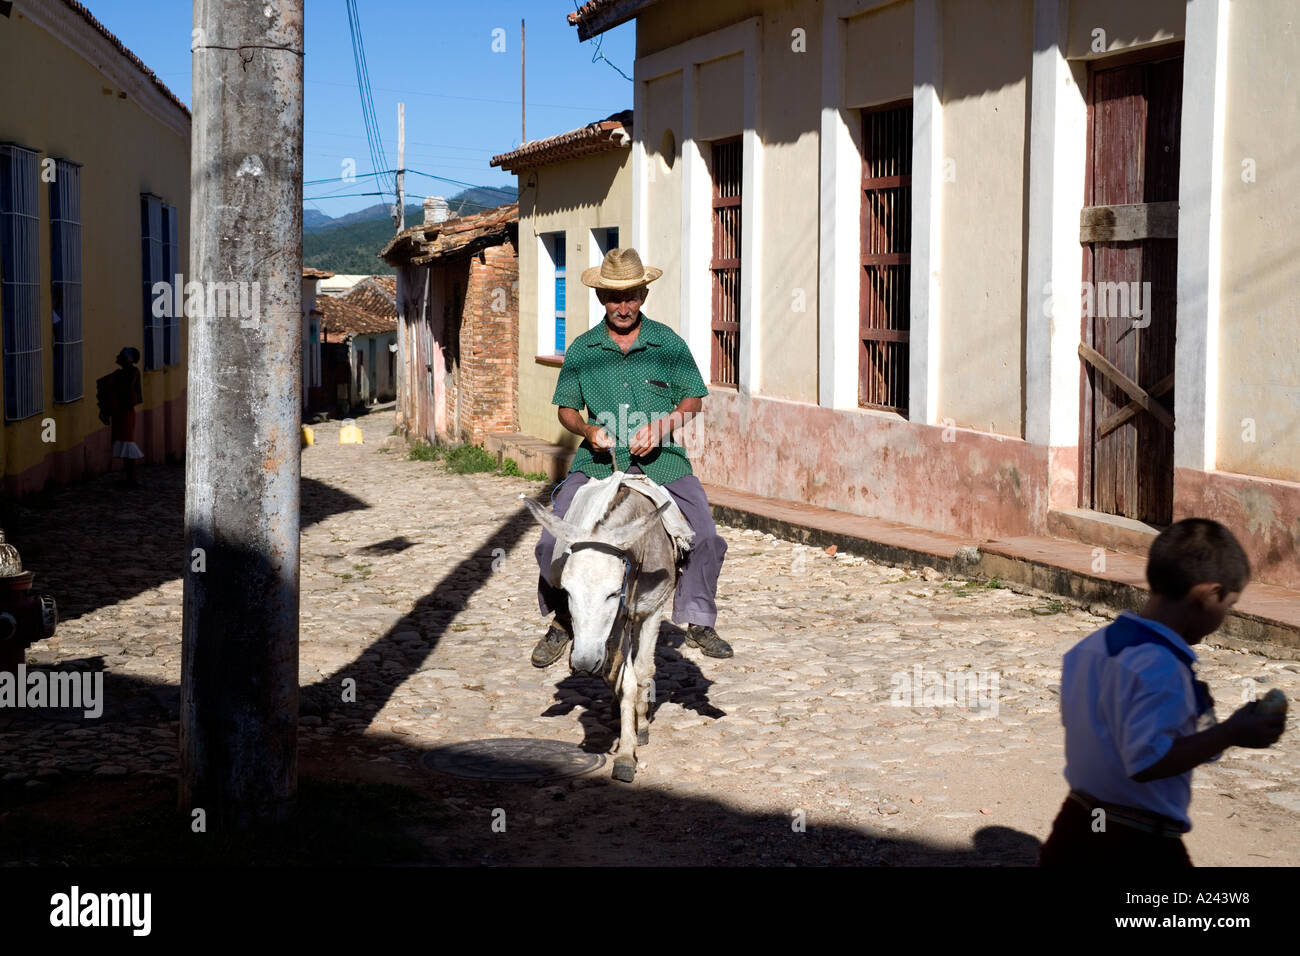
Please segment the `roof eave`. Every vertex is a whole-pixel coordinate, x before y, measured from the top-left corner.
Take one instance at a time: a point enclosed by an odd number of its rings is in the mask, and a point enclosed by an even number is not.
[[[579,42],[583,42],[635,18],[640,11],[658,1],[656,0],[617,0],[607,6],[575,21],[569,21],[577,26]]]
[[[514,174],[535,168],[621,149],[631,148],[631,132],[620,126],[617,130],[607,131],[609,135],[593,140],[557,144],[549,147],[527,151],[522,148],[510,154],[503,154],[492,159],[489,166],[499,167],[506,172]]]

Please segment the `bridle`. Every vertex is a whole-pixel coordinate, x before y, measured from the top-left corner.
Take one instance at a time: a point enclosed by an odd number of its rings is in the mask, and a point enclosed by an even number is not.
[[[634,556],[631,552],[600,541],[587,541],[579,542],[570,547],[570,552],[585,549],[599,550],[614,554],[623,561],[624,571],[620,594],[620,605],[610,634],[606,639],[606,646],[617,631],[619,649],[624,664],[632,660],[632,616],[635,606],[637,586],[639,575],[633,576],[634,567],[639,571],[644,561],[644,553],[645,545],[643,536],[640,555]]]

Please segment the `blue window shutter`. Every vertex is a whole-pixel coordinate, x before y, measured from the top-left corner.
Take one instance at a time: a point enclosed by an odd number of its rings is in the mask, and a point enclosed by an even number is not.
[[[13,144],[0,146],[0,296],[4,304],[2,313],[5,419],[22,420],[40,412],[43,407],[43,351],[40,321],[39,228],[37,155],[35,151]]]
[[[566,347],[566,253],[564,233],[556,233],[553,237],[555,266],[555,314],[556,318],[555,331],[555,342],[556,354],[563,354]]]
[[[171,292],[173,305],[170,316],[166,316],[161,320],[163,327],[163,339],[164,365],[171,366],[179,364],[179,311],[178,306],[182,297],[182,290],[174,289],[175,277],[181,272],[178,251],[178,217],[176,207],[165,203],[162,207],[163,229],[162,233],[163,251],[163,267],[162,280],[173,285]]]
[[[147,370],[162,368],[164,359],[163,318],[154,316],[154,284],[164,280],[163,221],[161,200],[156,196],[143,193],[141,197],[143,313],[143,367]]]
[[[50,184],[51,251],[54,393],[54,402],[71,402],[83,397],[82,258],[80,199],[80,165],[61,159],[56,161],[54,179]]]

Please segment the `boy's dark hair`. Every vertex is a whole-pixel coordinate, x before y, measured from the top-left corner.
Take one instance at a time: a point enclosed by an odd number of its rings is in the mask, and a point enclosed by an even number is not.
[[[1171,525],[1157,537],[1150,548],[1146,572],[1149,585],[1153,593],[1176,599],[1184,597],[1193,586],[1200,583],[1211,582],[1224,586],[1228,592],[1242,592],[1250,576],[1249,560],[1239,542],[1227,527],[1210,519],[1188,518]]]

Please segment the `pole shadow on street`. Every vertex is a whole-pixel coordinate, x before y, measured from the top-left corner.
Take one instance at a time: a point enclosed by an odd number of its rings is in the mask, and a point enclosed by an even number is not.
[[[41,585],[57,597],[61,621],[70,621],[105,607],[125,602],[145,591],[181,577],[189,562],[184,540],[184,469],[159,465],[140,471],[147,488],[124,493],[105,475],[86,483],[40,493],[9,509],[12,527],[5,527],[7,538],[18,547],[28,566],[39,571]],[[304,529],[337,514],[371,508],[368,503],[339,488],[304,476],[301,481],[301,524]]]
[[[221,842],[195,839],[188,814],[176,810],[178,686],[105,672],[103,719],[78,721],[75,714],[9,711],[0,739],[0,769],[16,778],[0,783],[0,821],[0,858],[31,863],[395,863],[440,865],[847,865],[1032,866],[1039,846],[1036,837],[1001,825],[979,828],[969,849],[942,846],[868,826],[835,824],[812,817],[804,833],[791,828],[794,807],[753,809],[650,785],[627,786],[610,780],[605,770],[566,780],[516,783],[461,779],[431,772],[423,762],[440,747],[413,747],[409,736],[339,728],[331,735],[299,734],[299,772],[304,780],[294,820]],[[334,675],[301,690],[303,709],[318,712],[326,729],[334,717],[371,722],[401,684],[425,665],[448,627],[490,576],[494,549],[513,552],[536,524],[522,507],[505,519],[393,627]],[[674,702],[709,717],[722,715],[708,703],[708,680],[680,653],[681,633],[671,626],[662,632],[657,662],[675,677],[662,683],[657,703]],[[322,483],[303,480],[303,521],[367,505]],[[597,681],[584,686],[593,704],[587,731],[608,734],[613,715]],[[160,544],[146,555],[153,577],[165,581],[179,556]],[[393,636],[415,625],[425,638],[416,652],[408,652]],[[349,675],[358,681],[357,703],[340,705],[339,685]],[[101,671],[104,659],[89,657],[59,665]],[[490,821],[498,809],[511,821],[505,834],[494,832]],[[727,787],[743,800],[744,778]],[[96,564],[78,571],[92,577],[105,571]],[[383,661],[399,661],[400,669],[381,670]],[[179,508],[179,485],[169,499]]]

